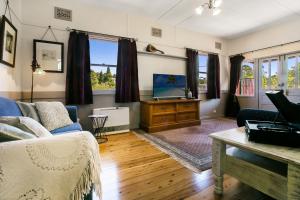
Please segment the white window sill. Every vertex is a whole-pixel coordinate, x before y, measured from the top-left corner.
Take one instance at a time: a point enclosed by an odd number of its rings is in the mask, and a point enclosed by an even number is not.
[[[93,90],[93,95],[114,95],[115,94],[115,90]]]

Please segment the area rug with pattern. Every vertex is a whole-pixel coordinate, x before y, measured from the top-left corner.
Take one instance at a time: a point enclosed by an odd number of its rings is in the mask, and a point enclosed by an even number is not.
[[[231,129],[237,127],[235,120],[226,118],[216,118],[212,119],[206,119],[202,120],[200,126],[195,126],[177,129],[170,130],[159,132],[149,134],[141,130],[136,130],[137,135],[148,141],[155,146],[164,152],[168,154],[185,166],[192,170],[196,172],[200,172],[211,168],[212,162],[212,140],[209,136],[209,134],[220,131]]]

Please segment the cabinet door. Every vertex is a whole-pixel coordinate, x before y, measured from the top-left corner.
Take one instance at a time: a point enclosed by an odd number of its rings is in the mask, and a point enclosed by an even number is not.
[[[153,125],[168,124],[175,123],[176,121],[176,116],[175,114],[171,114],[169,115],[159,115],[155,116],[154,114],[152,121]]]
[[[197,113],[195,112],[192,112],[188,113],[181,113],[177,114],[177,121],[179,122],[186,121],[190,121],[197,120],[198,116],[197,118]]]
[[[193,111],[197,111],[197,106],[199,105],[195,102],[187,102],[185,103],[178,103],[178,112],[184,112]]]
[[[158,105],[153,105],[153,114],[159,114],[172,112],[176,112],[176,104],[156,104]]]

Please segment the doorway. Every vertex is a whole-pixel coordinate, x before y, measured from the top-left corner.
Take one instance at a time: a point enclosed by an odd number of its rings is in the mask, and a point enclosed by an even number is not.
[[[259,67],[259,76],[258,93],[259,109],[268,110],[277,110],[275,107],[265,94],[266,91],[273,90],[283,90],[288,99],[293,102],[298,103],[300,102],[300,53],[296,54],[292,54],[272,57],[260,59],[258,63]]]

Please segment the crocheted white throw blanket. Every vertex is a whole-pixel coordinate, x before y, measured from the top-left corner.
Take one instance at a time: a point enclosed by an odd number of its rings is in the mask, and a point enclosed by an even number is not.
[[[92,186],[97,195],[101,198],[100,169],[100,160],[98,143],[90,132],[75,132],[57,136],[0,143],[0,199],[7,200],[79,200],[83,199],[84,194],[88,194]]]

